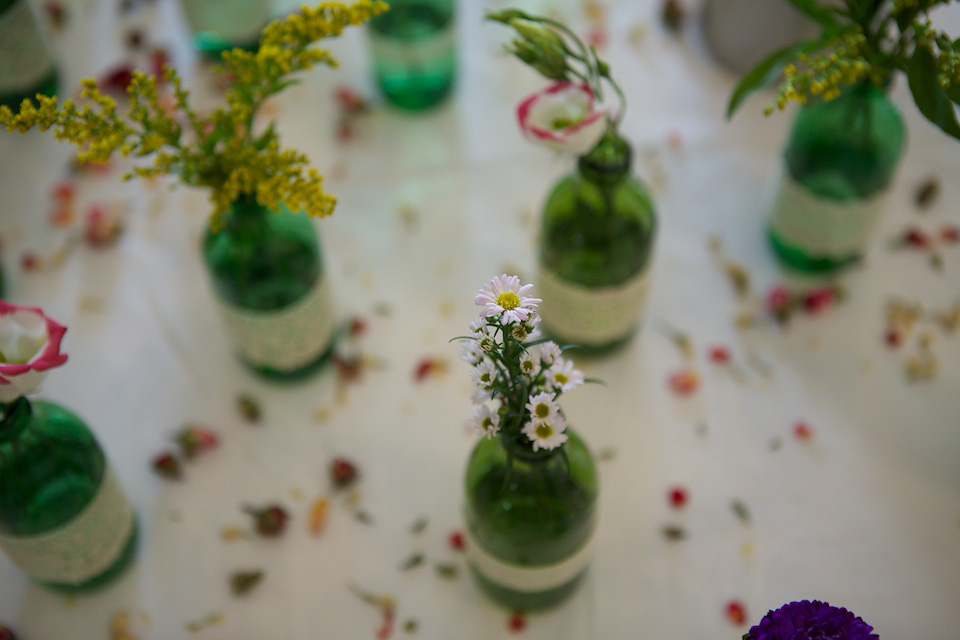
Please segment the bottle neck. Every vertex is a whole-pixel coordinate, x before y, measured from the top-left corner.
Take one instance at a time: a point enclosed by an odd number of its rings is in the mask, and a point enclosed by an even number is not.
[[[507,452],[518,460],[532,464],[543,464],[559,454],[563,447],[561,446],[554,449],[540,449],[534,452],[532,445],[527,436],[521,433],[516,434],[501,432],[499,436],[501,444]]]
[[[32,416],[33,412],[31,404],[24,395],[11,402],[7,403],[0,403],[0,443],[11,441],[19,437],[30,424],[32,420]]]
[[[632,162],[632,150],[628,142],[611,129],[607,131],[596,145],[586,154],[580,157],[578,161],[578,168],[581,175],[588,180],[602,186],[613,185],[625,179],[630,173]]]

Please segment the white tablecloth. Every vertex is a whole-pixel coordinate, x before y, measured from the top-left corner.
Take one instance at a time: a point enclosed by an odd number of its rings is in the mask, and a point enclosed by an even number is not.
[[[345,84],[373,96],[365,34],[359,29],[330,44],[343,67],[312,72],[273,103],[284,143],[307,153],[340,201],[334,216],[317,222],[341,317],[362,316],[369,324],[357,347],[380,364],[342,388],[332,368],[294,386],[264,382],[234,360],[214,307],[197,245],[209,210],[205,194],[158,183],[120,182],[120,170],[76,179],[78,219],[96,201],[129,208],[128,230],[112,249],[74,245],[59,265],[28,273],[19,266],[24,251],[48,259],[69,233],[48,224],[54,184],[67,180],[70,149],[39,133],[0,136],[0,229],[10,302],[40,306],[67,326],[68,364],[49,375],[40,395],[72,408],[90,422],[140,515],[141,536],[136,564],[118,582],[94,594],[68,598],[35,586],[0,556],[0,618],[25,640],[108,639],[111,620],[125,612],[132,635],[145,639],[373,639],[382,617],[349,586],[396,598],[396,637],[465,640],[516,637],[507,625],[513,613],[485,599],[447,538],[459,528],[463,465],[476,438],[462,427],[471,410],[467,370],[450,338],[462,334],[475,313],[473,295],[492,275],[516,271],[527,281],[534,273],[538,213],[549,187],[573,164],[521,139],[513,106],[543,83],[516,60],[497,55],[509,32],[480,18],[503,3],[459,3],[460,69],[455,97],[438,110],[416,115],[380,107],[359,121],[353,141],[337,142],[334,88]],[[852,609],[887,639],[955,640],[960,630],[960,338],[924,322],[898,350],[884,343],[886,303],[895,297],[945,311],[960,295],[960,246],[944,247],[939,273],[920,252],[888,250],[887,243],[910,223],[931,230],[958,221],[960,145],[921,119],[901,77],[892,91],[909,128],[909,145],[865,266],[842,276],[848,300],[818,316],[743,330],[733,324],[739,305],[708,244],[710,236],[721,238],[726,254],[749,270],[758,294],[781,282],[807,286],[778,269],[762,234],[791,114],[761,115],[770,92],[751,99],[730,123],[722,115],[735,78],[713,62],[700,37],[694,2],[682,33],[674,36],[660,24],[658,1],[611,0],[606,6],[609,43],[603,52],[630,98],[622,132],[634,143],[636,171],[653,189],[660,223],[646,322],[634,341],[613,356],[577,364],[607,384],[586,386],[566,396],[566,414],[596,452],[604,452],[596,554],[582,589],[559,609],[527,615],[526,638],[738,638],[768,610],[791,600],[820,599]],[[68,87],[124,59],[127,30],[142,27],[150,43],[169,47],[200,98],[213,95],[211,77],[194,64],[176,4],[158,0],[121,15],[112,1],[73,0],[55,44]],[[167,482],[151,471],[150,460],[185,422],[204,423],[220,433],[221,447],[187,466],[184,482]],[[223,540],[223,528],[250,529],[241,505],[281,502],[294,518],[280,539]],[[907,383],[904,365],[924,330],[931,333],[941,372],[928,382]],[[331,486],[326,467],[341,455],[361,469],[353,503]],[[227,577],[238,569],[263,569],[266,579],[245,597],[231,595]],[[686,366],[699,371],[702,387],[688,398],[670,392],[667,377]],[[309,506],[323,494],[332,500],[327,526],[319,537],[307,533]],[[241,393],[258,399],[264,415],[257,427],[243,422],[234,403]],[[914,202],[915,189],[931,176],[939,181],[940,196],[920,214]],[[688,362],[665,332],[667,325],[688,333],[696,356]],[[553,3],[586,34],[589,22],[581,2]],[[710,362],[708,348],[728,347],[743,376]],[[413,372],[426,357],[447,363],[447,369],[418,382]],[[725,612],[732,601],[746,607],[747,625],[732,624]],[[673,486],[686,489],[690,503],[675,510],[667,498]],[[452,581],[436,574],[436,563],[451,563],[461,570]],[[401,564],[422,552],[424,565],[403,571]],[[684,529],[682,541],[663,535],[667,525]],[[794,434],[800,421],[813,431],[806,441]],[[749,522],[736,516],[734,500],[749,509]],[[751,353],[770,367],[747,366]]]

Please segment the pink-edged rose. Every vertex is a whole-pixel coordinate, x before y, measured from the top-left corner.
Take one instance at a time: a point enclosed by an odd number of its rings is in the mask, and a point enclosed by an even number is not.
[[[11,305],[0,299],[0,402],[11,402],[36,388],[45,376],[48,369],[62,365],[67,359],[67,355],[60,352],[61,341],[67,328],[45,316],[40,308]]]
[[[518,107],[517,113],[521,130],[531,139],[557,151],[580,155],[589,151],[599,140],[605,131],[607,110],[597,106],[593,90],[587,85],[560,82],[552,85],[524,100]]]

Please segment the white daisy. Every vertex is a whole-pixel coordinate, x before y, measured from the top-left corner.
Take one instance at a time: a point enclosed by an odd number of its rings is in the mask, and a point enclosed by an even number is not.
[[[583,373],[575,369],[572,361],[566,361],[561,358],[552,365],[547,371],[545,375],[548,382],[552,387],[558,388],[563,392],[567,392],[579,386],[584,383],[584,377]]]
[[[560,407],[553,397],[553,393],[543,392],[530,397],[526,407],[530,414],[531,422],[538,424],[554,420],[559,414]]]
[[[552,365],[557,360],[561,358],[562,353],[560,348],[553,340],[540,344],[540,356],[543,363],[548,366]]]
[[[520,372],[530,375],[535,375],[537,368],[537,363],[529,353],[530,352],[524,352],[520,360]]]
[[[482,352],[477,342],[472,340],[461,343],[459,352],[459,357],[464,361],[472,365],[479,363],[483,356]]]
[[[482,317],[480,318],[476,318],[472,320],[469,326],[471,333],[478,337],[485,336],[487,331],[487,326],[485,321]]]
[[[567,426],[566,422],[561,415],[558,415],[548,422],[536,423],[532,421],[528,422],[521,431],[531,440],[534,452],[543,449],[551,450],[560,446],[566,442],[568,437],[564,432]]]
[[[480,431],[480,433],[490,439],[499,431],[500,417],[498,411],[493,411],[485,404],[476,409],[473,413],[470,424]]]
[[[476,387],[484,391],[490,391],[495,380],[495,370],[492,363],[488,361],[482,361],[470,371],[470,375]]]
[[[475,304],[485,307],[481,315],[485,317],[500,315],[502,323],[507,324],[524,321],[536,311],[537,305],[543,300],[524,295],[532,288],[533,284],[520,285],[519,277],[503,275],[499,277],[495,277],[480,290],[475,298]]]

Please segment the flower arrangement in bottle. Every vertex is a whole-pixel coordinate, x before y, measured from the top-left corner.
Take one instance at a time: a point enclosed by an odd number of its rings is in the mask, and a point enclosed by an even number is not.
[[[960,103],[960,44],[930,24],[929,11],[952,0],[849,0],[839,3],[810,0],[788,0],[821,26],[820,36],[789,45],[773,53],[747,73],[732,93],[727,112],[729,118],[751,93],[782,76],[773,103],[766,108],[767,115],[796,101],[804,106],[797,114],[784,155],[783,174],[771,217],[769,238],[783,264],[807,273],[828,273],[858,262],[866,251],[886,192],[893,179],[904,148],[906,131],[898,110],[886,94],[896,74],[905,73],[915,104],[923,115],[951,137],[960,138],[960,127],[954,107]]]
[[[136,165],[126,177],[173,174],[182,184],[208,188],[213,208],[203,252],[220,310],[239,357],[260,373],[293,379],[315,370],[331,350],[335,325],[330,288],[325,276],[316,232],[309,218],[331,215],[337,201],[323,189],[323,178],[300,152],[282,148],[275,125],[258,122],[257,115],[266,100],[297,81],[291,75],[318,65],[337,66],[331,52],[311,46],[320,39],[340,35],[347,26],[360,24],[388,9],[384,2],[359,0],[349,6],[333,3],[303,9],[265,26],[256,52],[239,49],[225,52],[213,72],[230,79],[225,92],[226,105],[202,116],[190,106],[189,95],[175,69],[167,66],[163,80],[135,71],[128,89],[129,107],[125,117],[118,114],[116,100],[100,92],[94,80],[84,80],[81,96],[90,103],[80,106],[67,99],[60,107],[56,98],[37,96],[37,105],[24,100],[18,113],[0,106],[0,121],[8,130],[53,129],[56,137],[77,144],[81,161],[104,162],[115,153],[153,160],[152,164]]]
[[[520,127],[529,140],[562,153],[579,156],[576,171],[562,178],[551,191],[545,203],[540,234],[538,288],[543,299],[540,310],[546,332],[563,342],[598,352],[624,344],[639,323],[645,302],[656,228],[656,217],[652,200],[643,184],[631,174],[632,148],[618,132],[626,109],[624,94],[593,47],[585,45],[572,30],[559,21],[511,9],[486,14],[489,19],[512,27],[516,37],[506,50],[550,81],[549,85],[523,100],[516,110]],[[616,109],[608,101],[610,92],[617,96]]]
[[[32,579],[56,590],[85,591],[105,584],[120,574],[130,563],[136,550],[137,527],[134,513],[95,436],[81,419],[58,404],[26,398],[42,381],[48,371],[65,363],[68,356],[60,351],[66,328],[44,315],[42,309],[12,305],[0,300],[0,549]]]
[[[470,376],[474,383],[473,400],[478,406],[470,421],[483,436],[470,455],[465,476],[465,508],[468,560],[480,584],[492,597],[509,606],[529,609],[555,605],[572,593],[589,564],[597,494],[597,476],[593,458],[581,438],[569,426],[558,399],[585,382],[584,376],[563,355],[557,343],[533,338],[539,322],[538,299],[528,295],[532,285],[521,285],[518,276],[497,276],[480,290],[474,301],[484,309],[470,325],[471,335],[461,337],[461,358],[471,365]]]
[[[803,600],[789,603],[775,610],[770,611],[743,636],[743,640],[879,640],[879,636],[873,632],[873,627],[845,608],[832,606],[824,602]]]

